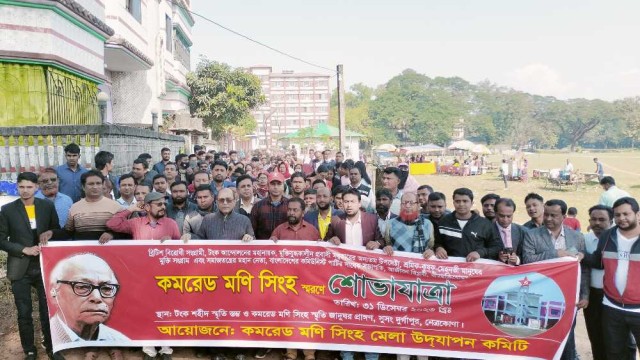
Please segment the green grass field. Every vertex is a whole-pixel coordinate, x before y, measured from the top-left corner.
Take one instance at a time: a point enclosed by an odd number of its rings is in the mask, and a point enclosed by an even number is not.
[[[519,223],[525,223],[528,219],[524,206],[524,198],[528,192],[535,192],[543,196],[545,200],[555,198],[561,199],[578,209],[578,218],[582,224],[583,232],[588,225],[588,209],[597,203],[602,190],[597,181],[580,186],[577,191],[570,188],[560,190],[552,188],[545,188],[545,181],[532,179],[531,175],[534,169],[542,169],[563,168],[567,158],[573,163],[575,171],[591,173],[595,171],[594,157],[598,157],[604,166],[605,174],[614,177],[618,186],[628,192],[637,199],[640,195],[640,152],[625,152],[591,153],[545,153],[526,155],[529,162],[529,183],[510,181],[506,190],[499,176],[499,171],[483,175],[466,177],[442,175],[417,176],[418,181],[422,184],[429,184],[446,195],[448,208],[452,208],[451,196],[454,189],[460,187],[468,187],[473,191],[476,199],[474,207],[481,212],[480,198],[486,193],[493,192],[503,197],[510,197],[518,204],[514,220]],[[499,155],[490,155],[489,161],[498,164],[503,158]]]

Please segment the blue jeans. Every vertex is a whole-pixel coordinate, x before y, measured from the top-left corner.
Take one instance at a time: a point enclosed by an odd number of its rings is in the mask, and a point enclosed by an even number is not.
[[[340,353],[342,360],[353,360],[354,358],[354,352],[348,351],[341,351]],[[378,360],[379,356],[379,353],[364,353],[365,359],[366,360]]]
[[[44,344],[48,351],[52,351],[52,346],[50,334],[49,318],[45,290],[40,270],[39,265],[31,264],[23,278],[11,282],[11,286],[17,310],[19,331],[22,348],[25,353],[32,352],[37,352],[34,338],[33,313],[31,291],[31,286],[37,290],[39,311],[43,334]]]

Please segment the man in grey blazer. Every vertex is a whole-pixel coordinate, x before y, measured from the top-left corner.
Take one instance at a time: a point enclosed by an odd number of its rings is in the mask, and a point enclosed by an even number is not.
[[[553,199],[547,201],[544,206],[544,215],[543,226],[528,231],[525,235],[523,247],[523,263],[530,263],[567,256],[574,256],[581,262],[586,251],[584,238],[582,234],[562,225],[567,212],[567,205],[563,200]],[[582,264],[581,269],[580,300],[575,306],[579,309],[588,307],[590,279],[590,268]],[[575,321],[560,360],[574,360],[576,354],[574,333]]]
[[[2,207],[0,211],[0,250],[8,252],[7,267],[7,276],[10,281],[16,304],[18,317],[18,325],[22,347],[27,360],[37,360],[37,351],[34,341],[33,313],[31,291],[32,286],[37,290],[39,310],[44,342],[49,358],[54,359],[60,359],[61,355],[52,353],[52,347],[46,296],[40,268],[39,256],[40,252],[40,246],[39,235],[49,230],[60,228],[58,217],[53,202],[48,200],[35,198],[35,194],[38,188],[38,178],[33,172],[23,172],[18,175],[17,181],[20,198]]]
[[[525,233],[528,231],[522,226],[513,222],[513,218],[516,208],[515,202],[509,198],[498,198],[494,204],[495,218],[495,226],[505,248],[499,252],[499,257],[500,261],[513,265],[521,265],[523,256],[522,252]]]

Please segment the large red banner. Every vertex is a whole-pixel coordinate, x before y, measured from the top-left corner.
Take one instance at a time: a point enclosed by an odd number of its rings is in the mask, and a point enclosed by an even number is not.
[[[574,319],[579,279],[579,264],[575,260],[563,259],[515,267],[487,260],[467,264],[463,259],[423,260],[419,254],[399,253],[389,256],[381,252],[313,242],[257,241],[246,243],[231,241],[166,242],[161,244],[156,241],[113,241],[104,246],[92,242],[52,242],[42,250],[43,278],[48,291],[54,350],[88,346],[199,346],[300,348],[475,358],[558,358]]]

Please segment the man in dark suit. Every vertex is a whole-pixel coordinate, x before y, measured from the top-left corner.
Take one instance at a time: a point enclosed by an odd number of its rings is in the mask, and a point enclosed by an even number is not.
[[[331,220],[339,215],[345,214],[340,209],[335,209],[332,205],[331,196],[331,192],[328,188],[324,187],[317,190],[316,199],[316,203],[318,210],[307,212],[304,216],[304,220],[314,226],[319,232],[322,240],[326,236]]]
[[[378,228],[378,224],[376,215],[366,213],[360,210],[361,202],[361,195],[359,191],[355,189],[349,189],[343,193],[343,203],[345,214],[332,218],[326,237],[331,242],[336,245],[342,244],[366,246],[367,249],[374,250],[380,248],[384,245],[384,240]]]
[[[10,280],[18,315],[18,324],[21,342],[26,360],[37,360],[37,351],[34,341],[34,330],[32,316],[32,308],[31,287],[36,288],[38,296],[39,310],[45,348],[50,359],[63,359],[61,355],[53,354],[50,334],[49,319],[45,290],[41,275],[39,258],[40,250],[39,235],[51,229],[59,229],[59,220],[53,203],[47,200],[35,198],[35,194],[38,188],[38,178],[34,173],[28,172],[19,173],[17,181],[20,198],[2,207],[0,211],[0,250],[8,252],[7,267],[7,276]]]
[[[575,257],[581,262],[586,250],[584,236],[580,233],[564,226],[563,222],[567,212],[567,204],[561,200],[553,199],[547,201],[544,205],[543,226],[527,231],[525,235],[523,246],[523,264],[569,256]],[[581,267],[581,279],[579,300],[575,307],[579,309],[588,307],[590,279],[590,268],[583,263]],[[576,353],[574,331],[575,321],[560,360],[574,360]]]
[[[500,261],[513,265],[520,265],[522,262],[522,249],[526,228],[518,224],[513,223],[513,215],[516,209],[516,204],[511,198],[500,198],[494,203],[495,219],[495,225],[505,248],[499,252],[499,257]]]

